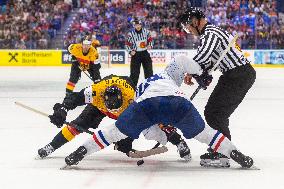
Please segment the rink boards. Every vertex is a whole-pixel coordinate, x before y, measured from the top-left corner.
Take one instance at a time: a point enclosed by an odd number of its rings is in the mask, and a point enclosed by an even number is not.
[[[66,50],[0,50],[0,66],[70,66],[70,60],[71,56],[69,54]],[[254,66],[259,67],[284,67],[284,50],[243,50],[244,56],[250,60]],[[181,54],[185,55],[191,58],[196,54],[196,50],[169,50],[155,49],[150,51],[150,53],[154,66],[164,66],[175,56]],[[130,62],[131,57],[126,50],[110,50],[102,54],[100,58],[102,63],[108,63],[109,59],[111,66],[120,66],[124,65],[128,66]]]

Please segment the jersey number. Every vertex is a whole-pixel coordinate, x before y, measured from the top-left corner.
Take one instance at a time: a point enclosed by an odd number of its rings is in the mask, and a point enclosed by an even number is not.
[[[153,76],[149,78],[138,86],[136,93],[136,97],[137,97],[141,96],[150,85],[150,82],[155,81],[159,79],[163,79],[163,77],[159,75],[156,74],[154,75]]]

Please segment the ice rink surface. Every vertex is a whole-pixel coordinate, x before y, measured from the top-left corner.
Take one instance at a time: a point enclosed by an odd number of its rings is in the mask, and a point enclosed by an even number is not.
[[[61,189],[65,188],[72,189],[94,188],[107,189],[121,188],[126,189],[152,189],[165,188],[175,189],[230,188],[244,189],[261,188],[284,188],[283,178],[284,174],[284,69],[257,68],[257,80],[243,102],[230,118],[230,125],[233,141],[242,152],[254,158],[255,164],[262,170],[241,170],[238,165],[231,161],[231,168],[225,169],[211,169],[199,167],[199,156],[206,152],[207,146],[192,140],[187,140],[193,156],[192,162],[186,163],[180,159],[175,146],[168,144],[169,149],[167,153],[144,159],[145,163],[140,168],[136,164],[137,159],[131,159],[120,153],[113,150],[113,146],[89,156],[77,165],[78,169],[70,170],[60,170],[59,168],[64,165],[64,158],[80,146],[90,135],[82,134],[73,141],[67,144],[43,160],[34,160],[38,149],[46,145],[60,130],[50,123],[47,118],[24,109],[15,105],[14,101],[18,101],[36,108],[47,113],[51,113],[54,104],[63,100],[67,80],[70,71],[68,67],[0,67],[0,189],[39,189],[46,188],[51,189],[56,188]],[[214,76],[214,81],[207,91],[201,91],[192,102],[202,114],[209,95],[217,81],[220,74],[216,72]],[[127,67],[102,69],[102,76],[110,74],[128,75],[129,71]],[[155,141],[146,141],[143,137],[133,143],[136,149],[148,149],[154,145]],[[75,90],[80,89],[92,83],[83,75]],[[75,118],[84,109],[80,107],[68,114],[69,121]],[[196,87],[183,86],[184,91],[190,96]],[[112,120],[106,118],[100,126],[108,125]],[[162,68],[155,68],[156,73]]]

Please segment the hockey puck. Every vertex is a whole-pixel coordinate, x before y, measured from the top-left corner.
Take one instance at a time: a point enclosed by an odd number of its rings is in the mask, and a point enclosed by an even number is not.
[[[139,166],[143,164],[144,164],[144,160],[143,159],[138,161],[137,162],[138,167]]]

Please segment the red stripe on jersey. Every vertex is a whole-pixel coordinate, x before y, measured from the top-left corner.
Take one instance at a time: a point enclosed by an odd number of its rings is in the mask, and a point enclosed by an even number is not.
[[[90,64],[90,60],[86,60],[81,58],[76,57],[79,62],[82,62],[86,64]]]
[[[95,134],[93,134],[93,138],[97,144],[98,144],[101,149],[105,148],[104,147],[97,138]]]
[[[214,152],[216,152],[220,146],[220,145],[225,138],[224,134],[219,140],[216,145],[214,149]]]
[[[110,118],[117,120],[118,116],[115,115],[109,112],[100,111]]]

